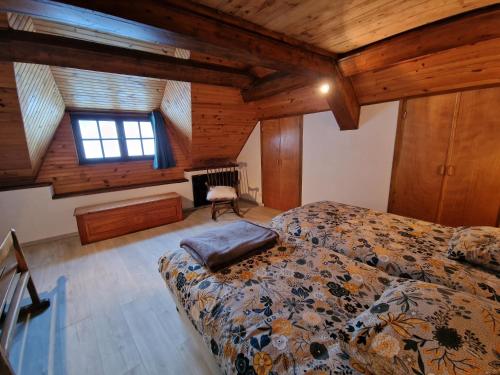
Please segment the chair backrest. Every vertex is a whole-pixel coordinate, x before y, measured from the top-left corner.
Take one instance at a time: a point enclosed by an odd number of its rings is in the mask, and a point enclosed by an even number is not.
[[[237,188],[239,182],[238,171],[236,166],[230,166],[232,167],[208,168],[206,169],[207,177],[207,183],[208,187],[219,186],[228,186],[232,187]]]

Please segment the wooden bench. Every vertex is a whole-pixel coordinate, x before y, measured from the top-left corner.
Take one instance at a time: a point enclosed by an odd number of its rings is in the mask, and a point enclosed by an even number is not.
[[[11,230],[0,246],[0,310],[2,317],[0,344],[0,374],[15,374],[9,361],[8,355],[19,317],[23,317],[29,314],[37,314],[42,312],[50,306],[50,301],[47,299],[40,299],[34,283],[31,276],[27,263],[17,238],[15,231]],[[23,296],[26,289],[27,289],[32,302],[31,304],[21,307]]]
[[[164,194],[131,199],[108,203],[76,208],[74,214],[76,217],[81,243],[85,244],[119,236],[130,233],[182,220],[182,206],[180,194],[175,193]]]

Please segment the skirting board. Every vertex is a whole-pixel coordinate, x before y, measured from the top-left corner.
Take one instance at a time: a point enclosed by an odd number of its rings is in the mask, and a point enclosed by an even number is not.
[[[21,242],[21,246],[26,246],[37,245],[46,243],[58,240],[74,237],[78,237],[78,232],[71,232],[73,233],[69,233],[51,237],[41,239],[33,241],[27,242]]]

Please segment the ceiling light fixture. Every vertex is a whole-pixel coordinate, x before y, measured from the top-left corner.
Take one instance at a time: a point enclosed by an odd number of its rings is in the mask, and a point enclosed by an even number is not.
[[[329,93],[330,89],[330,84],[328,83],[324,83],[319,87],[319,91],[323,94],[325,94]]]

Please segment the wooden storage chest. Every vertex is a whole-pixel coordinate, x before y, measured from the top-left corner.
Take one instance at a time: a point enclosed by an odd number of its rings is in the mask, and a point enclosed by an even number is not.
[[[80,237],[82,244],[85,244],[115,237],[134,232],[182,220],[182,210],[181,197],[176,193],[167,193],[164,194],[101,204],[90,206],[76,208],[74,214],[76,218]]]

